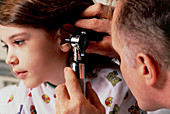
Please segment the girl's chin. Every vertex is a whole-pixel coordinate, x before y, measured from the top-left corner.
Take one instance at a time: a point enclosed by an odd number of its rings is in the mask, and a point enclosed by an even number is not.
[[[27,82],[23,80],[24,84],[27,88],[35,88],[42,84],[43,83],[37,83]]]

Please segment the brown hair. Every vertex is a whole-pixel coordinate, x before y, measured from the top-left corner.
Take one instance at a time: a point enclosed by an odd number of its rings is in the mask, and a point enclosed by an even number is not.
[[[28,26],[37,28],[41,28],[49,30],[57,29],[66,23],[72,23],[79,18],[80,18],[80,15],[83,10],[90,5],[93,4],[92,0],[1,0],[0,9],[0,24],[3,25],[13,25]]]

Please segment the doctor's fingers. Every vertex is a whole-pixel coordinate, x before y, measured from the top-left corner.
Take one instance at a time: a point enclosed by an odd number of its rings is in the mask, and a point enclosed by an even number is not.
[[[87,8],[82,12],[81,16],[84,17],[92,17],[97,16],[101,18],[110,19],[111,19],[112,15],[113,15],[114,7],[113,7],[99,3],[92,5]]]
[[[56,94],[55,102],[56,110],[56,114],[62,114],[65,110],[63,107],[67,106],[68,103],[70,98],[69,97],[68,92],[66,88],[65,84],[61,84],[63,85],[58,85],[55,89],[55,96]]]
[[[66,67],[64,70],[65,78],[66,82],[65,83],[67,89],[71,100],[76,101],[80,101],[84,99],[86,99],[83,93],[79,83],[77,79],[76,75],[73,70],[69,67]]]
[[[63,100],[62,102],[61,100],[66,99],[64,100],[69,100],[70,98],[70,96],[69,95],[66,87],[65,84],[61,84],[63,85],[58,85],[55,89],[56,100],[56,104],[58,102],[59,103],[61,101],[62,104]]]
[[[110,35],[111,31],[111,22],[112,24],[111,20],[107,20],[103,19],[91,18],[93,19],[81,19],[75,22],[75,26],[79,28],[82,28],[96,31],[97,32],[101,32],[106,33]]]
[[[100,113],[101,114],[105,114],[105,109],[101,102],[100,101],[98,96],[96,92],[93,90],[91,85],[90,82],[87,82],[87,97],[90,103],[92,104],[97,108]]]

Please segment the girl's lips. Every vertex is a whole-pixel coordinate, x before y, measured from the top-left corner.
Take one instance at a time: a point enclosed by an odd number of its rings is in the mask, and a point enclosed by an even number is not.
[[[24,71],[20,72],[14,72],[16,73],[18,78],[20,79],[24,79],[26,77],[27,71]]]

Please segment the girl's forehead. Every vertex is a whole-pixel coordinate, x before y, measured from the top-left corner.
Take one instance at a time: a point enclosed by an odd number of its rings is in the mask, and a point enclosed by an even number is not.
[[[24,27],[10,26],[0,26],[0,39],[5,42],[12,39],[19,37],[34,35],[38,34],[42,34],[42,32],[39,33],[39,29],[35,29],[37,30],[33,29]]]
[[[23,30],[23,28],[16,26],[11,26],[7,25],[7,26],[0,25],[0,30],[4,32],[7,31],[14,31],[15,32],[19,30]]]
[[[37,31],[37,30],[41,31],[39,30],[43,31],[41,29],[37,29],[28,27],[14,26],[4,26],[0,25],[0,33],[8,33],[9,35],[12,34],[17,34],[23,32],[27,32],[28,33],[32,31]]]
[[[13,34],[17,34],[25,31],[24,30],[24,29],[18,27],[8,26],[0,26],[0,36],[4,37],[7,36],[5,37],[12,35]]]

